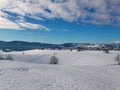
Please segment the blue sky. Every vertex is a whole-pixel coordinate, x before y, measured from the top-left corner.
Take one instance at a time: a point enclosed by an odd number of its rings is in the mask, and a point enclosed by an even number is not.
[[[37,0],[33,1],[29,0],[15,0],[14,2],[11,0],[1,0],[0,3],[0,40],[9,41],[17,40],[22,41],[38,42],[51,43],[66,43],[70,42],[81,43],[107,43],[111,42],[120,41],[120,9],[119,11],[120,5],[120,1],[118,0],[110,0],[112,1],[106,0],[92,0],[94,1],[86,0],[87,1],[79,0]]]

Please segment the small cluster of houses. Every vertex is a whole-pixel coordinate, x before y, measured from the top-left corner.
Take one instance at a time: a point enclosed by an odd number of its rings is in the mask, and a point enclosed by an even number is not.
[[[120,45],[109,45],[105,44],[103,45],[97,44],[99,45],[96,44],[94,45],[81,46],[77,47],[77,49],[86,50],[106,50],[104,49],[111,50],[120,50]]]

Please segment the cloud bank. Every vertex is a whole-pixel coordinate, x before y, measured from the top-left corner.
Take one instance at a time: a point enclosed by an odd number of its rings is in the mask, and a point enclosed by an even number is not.
[[[23,29],[27,28],[32,29],[43,29],[47,31],[51,30],[50,29],[38,23],[27,21],[26,18],[28,18],[40,21],[45,21],[53,19],[62,19],[69,22],[78,22],[95,24],[106,25],[120,25],[120,0],[0,0],[0,28],[17,29]]]

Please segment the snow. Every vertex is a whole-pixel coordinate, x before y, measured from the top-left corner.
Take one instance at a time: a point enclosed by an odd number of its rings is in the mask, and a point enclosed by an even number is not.
[[[24,51],[24,55],[22,50],[22,52],[15,52],[3,53],[3,55],[10,54],[12,55],[14,59],[13,61],[7,60],[1,60],[0,63],[0,90],[120,90],[120,66],[118,65],[113,65],[117,63],[114,58],[117,54],[120,54],[120,51],[110,51],[110,54],[107,54],[102,51],[81,51],[81,52],[65,50],[32,50],[28,51]],[[57,56],[59,60],[59,64],[58,65],[54,65],[48,64],[50,60],[50,57],[55,54],[53,53],[57,53],[56,56]]]
[[[109,52],[111,53],[107,54],[102,51],[82,51],[78,52],[75,50],[71,52],[70,50],[29,50],[31,51],[17,52],[11,52],[6,54],[11,54],[15,60],[25,62],[35,63],[44,64],[49,64],[51,56],[52,56],[56,53],[57,53],[56,56],[57,56],[59,60],[59,64],[62,65],[88,65],[97,66],[106,65],[117,64],[117,63],[114,58],[116,58],[114,57],[118,55],[116,54],[120,54],[120,51],[111,51]],[[24,52],[24,56],[23,54]]]

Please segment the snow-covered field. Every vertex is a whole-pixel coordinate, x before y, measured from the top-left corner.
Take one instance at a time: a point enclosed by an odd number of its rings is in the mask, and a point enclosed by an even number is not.
[[[120,55],[120,51],[111,51],[109,52],[111,53],[107,54],[102,51],[84,51],[78,52],[75,50],[71,52],[70,50],[29,50],[31,51],[26,51],[16,52],[4,53],[7,54],[11,54],[13,57],[15,61],[27,62],[31,63],[44,64],[49,64],[51,56],[54,56],[52,55],[56,54],[56,56],[59,60],[59,65],[85,65],[89,66],[87,65],[97,66],[106,65],[117,64],[117,60],[116,62],[115,58],[119,53]]]
[[[115,59],[115,58],[119,53],[120,55],[120,51],[112,51],[111,50],[109,54],[107,54],[102,51],[81,51],[81,52],[66,50],[29,50],[31,51],[12,52],[6,53],[2,52],[3,55],[11,54],[14,59],[13,61],[7,60],[1,60],[0,63],[0,90],[120,90],[120,65],[114,65],[118,63]],[[56,52],[56,57],[58,58],[59,62],[57,65],[53,65],[49,64],[51,56],[53,56]]]

